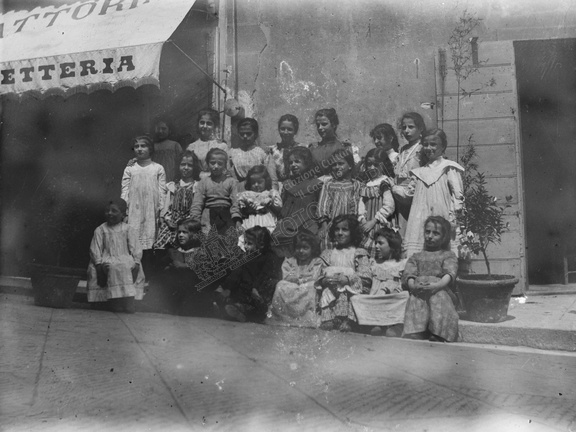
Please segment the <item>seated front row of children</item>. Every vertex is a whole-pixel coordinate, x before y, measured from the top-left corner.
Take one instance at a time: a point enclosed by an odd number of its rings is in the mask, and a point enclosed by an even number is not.
[[[240,252],[229,265],[227,273],[214,279],[214,283],[206,285],[199,276],[203,262],[208,268],[210,249],[206,247],[207,239],[198,220],[179,221],[176,236],[178,247],[169,250],[162,284],[170,288],[164,292],[168,312],[181,314],[210,315],[215,311],[222,317],[240,322],[251,321],[310,327],[347,332],[356,327],[367,329],[373,334],[400,335],[399,325],[404,323],[404,337],[442,341],[455,341],[458,337],[458,315],[455,307],[456,299],[451,289],[457,273],[457,258],[450,248],[450,224],[446,219],[437,216],[429,217],[424,224],[424,250],[411,256],[407,261],[401,259],[401,239],[398,233],[388,228],[379,229],[374,235],[375,259],[359,246],[363,234],[356,216],[340,215],[331,222],[329,237],[335,248],[320,253],[320,239],[310,231],[301,228],[293,237],[293,257],[285,258],[283,264],[272,250],[272,238],[268,228],[255,226],[244,231],[245,252]],[[143,298],[144,276],[140,263],[141,251],[135,233],[123,220],[127,205],[121,200],[112,200],[106,207],[106,222],[96,229],[90,251],[91,260],[88,276],[88,300],[97,304],[108,303],[114,311],[134,312],[134,300]]]

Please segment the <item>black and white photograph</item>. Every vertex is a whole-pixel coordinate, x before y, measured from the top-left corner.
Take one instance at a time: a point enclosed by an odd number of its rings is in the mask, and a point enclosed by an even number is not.
[[[572,0],[2,0],[0,27],[0,431],[43,431],[440,432],[576,432],[576,2]]]

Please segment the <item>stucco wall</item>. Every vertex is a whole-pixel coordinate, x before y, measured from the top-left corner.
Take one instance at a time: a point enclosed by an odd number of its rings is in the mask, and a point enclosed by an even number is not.
[[[339,136],[357,144],[363,153],[373,146],[367,133],[378,123],[386,122],[395,125],[402,112],[415,110],[423,115],[428,126],[436,126],[442,117],[449,141],[448,156],[455,159],[455,86],[453,74],[449,73],[446,82],[444,112],[440,112],[439,82],[434,59],[440,47],[446,47],[451,32],[464,10],[482,19],[476,31],[482,64],[480,73],[467,82],[468,91],[494,78],[494,85],[462,101],[461,146],[465,146],[467,137],[473,134],[477,145],[480,169],[486,173],[490,192],[504,202],[506,197],[512,197],[505,216],[511,227],[504,235],[501,244],[490,249],[494,272],[514,274],[521,278],[520,288],[526,288],[525,230],[520,136],[512,40],[576,38],[576,8],[570,0],[533,0],[417,1],[409,0],[354,1],[350,0],[314,1],[238,0],[238,84],[242,102],[249,104],[248,114],[260,120],[262,146],[277,143],[276,123],[283,113],[293,113],[301,120],[301,130],[297,139],[302,142],[317,141],[317,135],[312,124],[314,112],[322,107],[335,107],[340,117]],[[228,57],[227,64],[234,65],[233,15],[229,9]],[[483,272],[483,262],[475,260],[473,270]]]
[[[250,101],[249,112],[261,122],[261,142],[266,146],[277,141],[276,122],[280,115],[288,112],[297,115],[303,126],[298,138],[305,143],[317,140],[312,121],[315,110],[324,107],[335,107],[340,117],[339,135],[365,147],[370,146],[369,130],[379,122],[394,123],[404,110],[418,110],[429,124],[434,126],[437,118],[435,109],[423,109],[420,104],[435,102],[436,89],[435,85],[434,56],[438,47],[446,45],[450,32],[465,9],[483,19],[478,35],[481,41],[576,37],[576,10],[569,0],[478,0],[474,1],[438,0],[417,1],[409,0],[354,1],[350,0],[238,0],[238,86],[244,102]],[[234,65],[232,8],[228,7],[228,65]],[[228,83],[234,89],[233,73]]]

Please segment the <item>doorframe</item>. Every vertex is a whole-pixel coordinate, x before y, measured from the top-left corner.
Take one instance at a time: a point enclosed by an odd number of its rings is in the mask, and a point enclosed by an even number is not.
[[[509,41],[512,45],[512,63],[514,76],[512,80],[513,90],[516,104],[515,108],[516,112],[514,114],[516,118],[515,133],[515,146],[516,162],[518,173],[517,178],[518,200],[518,215],[519,221],[523,235],[522,238],[520,254],[520,269],[521,273],[524,277],[525,282],[524,291],[529,292],[528,264],[527,233],[525,195],[524,178],[525,172],[524,167],[521,128],[521,112],[519,100],[516,64],[516,58],[515,41]]]

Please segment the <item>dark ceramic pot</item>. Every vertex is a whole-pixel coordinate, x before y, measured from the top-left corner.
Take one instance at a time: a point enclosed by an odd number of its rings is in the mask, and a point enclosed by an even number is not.
[[[71,308],[73,298],[80,280],[86,277],[86,270],[82,269],[70,268],[35,264],[30,265],[31,275],[31,279],[34,295],[34,305],[55,308]]]
[[[506,275],[492,275],[489,280],[488,275],[469,274],[457,276],[457,283],[458,291],[463,301],[466,312],[466,319],[474,322],[491,323],[497,323],[506,320],[508,313],[508,309],[512,292],[515,286],[519,281],[517,277]]]

